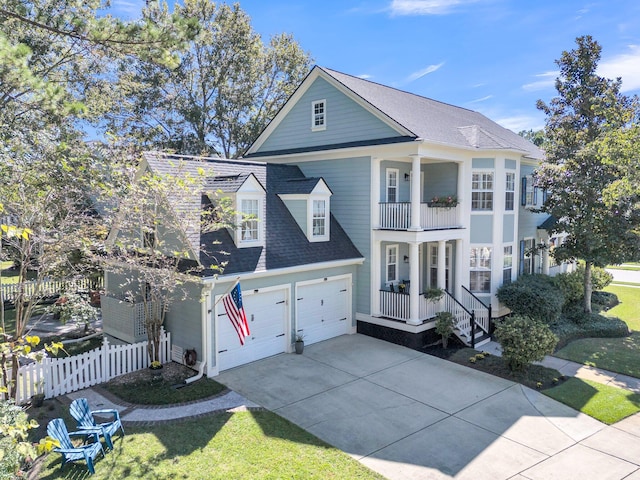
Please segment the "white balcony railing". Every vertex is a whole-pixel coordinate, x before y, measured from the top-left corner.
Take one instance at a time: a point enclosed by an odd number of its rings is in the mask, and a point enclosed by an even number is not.
[[[420,228],[423,230],[432,230],[454,228],[462,227],[461,218],[461,209],[459,204],[454,207],[432,207],[427,203],[421,203],[420,220]],[[411,224],[411,203],[404,202],[402,203],[380,203],[380,228],[392,230],[407,230]]]

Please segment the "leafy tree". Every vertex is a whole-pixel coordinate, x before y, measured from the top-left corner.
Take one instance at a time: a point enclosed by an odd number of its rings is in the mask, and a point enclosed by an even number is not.
[[[266,46],[259,35],[252,30],[249,17],[238,5],[215,4],[210,0],[186,0],[183,6],[175,5],[175,16],[198,19],[201,28],[186,50],[180,54],[180,64],[175,70],[141,60],[132,64],[128,58],[119,67],[119,87],[114,97],[115,110],[107,115],[106,130],[120,133],[144,149],[171,149],[184,154],[218,154],[230,159],[240,156],[275,115],[310,69],[310,58],[289,34],[275,35]],[[167,21],[168,16],[166,4],[151,3],[143,12],[144,19],[162,25]]]
[[[98,260],[102,262],[107,270],[117,273],[124,279],[123,283],[112,288],[111,294],[124,294],[125,299],[144,305],[144,318],[148,341],[148,354],[151,362],[160,361],[159,350],[161,329],[167,313],[174,301],[186,299],[191,292],[190,288],[198,283],[198,277],[194,274],[203,268],[221,268],[221,264],[201,266],[199,254],[201,235],[230,225],[232,212],[226,199],[219,199],[216,192],[207,191],[205,183],[212,170],[204,161],[201,167],[193,168],[194,161],[189,162],[165,159],[166,164],[155,172],[144,159],[140,163],[128,161],[131,155],[124,155],[112,171],[112,198],[114,226],[105,244],[105,250]],[[201,207],[203,201],[210,203],[206,209]],[[110,154],[111,159],[120,160]]]
[[[560,75],[556,81],[557,96],[548,104],[538,100],[538,108],[546,113],[545,142],[546,161],[536,172],[537,186],[547,191],[547,198],[541,210],[554,216],[557,220],[553,232],[566,232],[568,236],[564,244],[554,250],[554,255],[557,260],[580,259],[585,260],[584,311],[591,312],[591,295],[592,291],[591,270],[594,265],[600,267],[640,258],[639,214],[637,190],[631,189],[630,172],[638,168],[636,137],[628,132],[637,132],[638,111],[637,98],[630,98],[620,94],[621,79],[611,80],[595,75],[601,52],[601,46],[589,36],[576,38],[577,49],[564,53],[556,62],[560,69]]]
[[[527,130],[522,130],[517,134],[528,140],[538,147],[543,148],[545,140],[544,131],[542,130],[536,130],[531,129]]]

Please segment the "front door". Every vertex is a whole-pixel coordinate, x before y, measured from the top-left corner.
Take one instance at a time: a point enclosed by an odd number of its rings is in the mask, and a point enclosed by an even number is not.
[[[428,284],[430,288],[437,288],[438,268],[438,244],[432,243],[428,243],[428,250],[429,253],[428,258]],[[445,248],[445,288],[447,291],[451,291],[451,275],[450,273],[452,268],[451,264],[452,258],[451,249],[451,245],[447,244]]]

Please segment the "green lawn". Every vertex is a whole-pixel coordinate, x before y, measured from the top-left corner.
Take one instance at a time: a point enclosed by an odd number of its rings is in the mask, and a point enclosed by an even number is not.
[[[560,385],[543,391],[546,395],[607,424],[612,424],[640,411],[640,395],[618,388],[578,378],[571,378]]]
[[[634,332],[631,336],[620,338],[588,338],[576,340],[553,354],[557,357],[595,367],[635,377],[640,378],[640,332]]]
[[[83,462],[65,467],[64,471],[60,473],[60,455],[53,453],[48,455],[38,478],[42,480],[90,478],[95,480],[110,479],[224,479],[378,479],[385,478],[368,469],[349,456],[275,414],[267,411],[227,413],[184,422],[146,427],[128,427],[124,439],[116,436],[114,452],[108,452],[105,459],[97,459],[95,476],[87,476]]]
[[[610,285],[603,290],[613,293],[617,296],[620,303],[615,307],[604,313],[604,315],[617,317],[624,321],[628,325],[631,330],[640,331],[640,288],[636,288],[628,286]]]
[[[615,265],[607,266],[608,269],[626,270],[633,271],[640,271],[640,263],[636,262],[631,262],[633,263],[628,263],[620,265]]]

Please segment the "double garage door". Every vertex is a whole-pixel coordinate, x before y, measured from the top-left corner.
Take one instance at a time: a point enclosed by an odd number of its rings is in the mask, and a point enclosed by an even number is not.
[[[283,286],[254,291],[243,291],[243,303],[250,329],[251,335],[245,339],[245,344],[241,345],[236,332],[226,314],[221,301],[216,308],[217,356],[219,371],[228,369],[287,351],[291,339],[289,335],[291,313],[289,307],[290,288]],[[307,345],[334,337],[342,334],[349,333],[351,324],[350,277],[341,277],[336,279],[322,279],[318,281],[297,283],[295,290],[297,332],[303,334]]]

